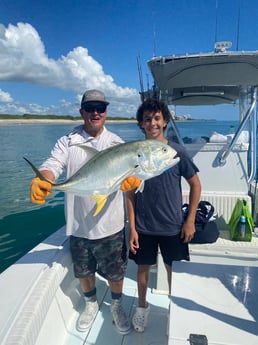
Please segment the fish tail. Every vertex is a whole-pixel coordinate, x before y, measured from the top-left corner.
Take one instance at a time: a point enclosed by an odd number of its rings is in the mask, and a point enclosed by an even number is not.
[[[40,180],[45,181],[51,184],[52,186],[53,184],[53,182],[52,182],[43,176],[39,170],[35,167],[33,163],[28,160],[27,158],[23,157],[24,160],[30,165],[32,169],[36,174],[36,176],[40,178]]]
[[[97,205],[96,209],[94,213],[94,216],[98,215],[100,211],[101,211],[105,204],[107,200],[107,195],[92,195],[92,198],[96,201]]]

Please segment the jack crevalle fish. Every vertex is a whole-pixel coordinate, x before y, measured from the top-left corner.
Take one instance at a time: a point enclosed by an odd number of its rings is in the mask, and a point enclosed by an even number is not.
[[[159,175],[179,162],[179,157],[176,157],[177,153],[173,148],[157,140],[149,140],[131,141],[113,146],[102,151],[98,151],[82,144],[76,145],[87,152],[87,156],[91,158],[72,176],[63,183],[56,184],[48,181],[32,163],[28,159],[24,157],[39,178],[52,184],[52,189],[79,195],[89,195],[96,200],[97,206],[94,215],[96,216],[101,210],[105,204],[108,196],[119,189],[122,183],[127,177],[132,176],[139,178],[143,181],[136,191],[142,191],[144,187],[144,181]]]

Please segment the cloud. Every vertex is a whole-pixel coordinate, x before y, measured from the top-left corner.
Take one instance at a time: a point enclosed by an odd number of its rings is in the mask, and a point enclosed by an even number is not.
[[[37,31],[29,23],[18,23],[17,26],[9,24],[7,28],[0,23],[0,81],[11,82],[25,82],[36,85],[53,87],[78,93],[80,99],[82,91],[88,88],[98,88],[104,91],[111,102],[110,110],[121,107],[125,113],[132,113],[131,107],[134,114],[139,101],[139,95],[136,89],[116,85],[111,75],[105,74],[103,68],[93,57],[89,55],[88,49],[83,47],[76,47],[65,56],[61,56],[56,60],[49,58],[45,50],[45,47]],[[8,102],[12,101],[12,96],[0,90],[0,102]],[[36,106],[28,105],[28,108],[37,108]],[[65,106],[65,102],[61,104]],[[38,110],[42,110],[39,106]]]
[[[4,92],[4,91],[0,89],[0,102],[4,102],[2,103],[8,102],[12,102],[13,100],[10,94],[6,92]]]

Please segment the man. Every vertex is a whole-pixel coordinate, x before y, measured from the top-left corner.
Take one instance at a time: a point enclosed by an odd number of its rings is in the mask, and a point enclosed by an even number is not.
[[[75,276],[80,279],[80,284],[86,300],[86,307],[77,322],[78,331],[85,331],[90,328],[99,309],[96,295],[95,276],[96,271],[107,280],[111,290],[112,301],[111,310],[113,321],[118,331],[123,334],[127,334],[131,328],[129,320],[122,307],[121,301],[124,276],[127,265],[127,255],[124,230],[124,209],[122,192],[118,191],[109,197],[105,206],[98,215],[94,217],[95,201],[88,196],[79,196],[68,193],[65,196],[65,207],[67,235],[70,235],[70,246]],[[75,144],[82,144],[96,149],[100,151],[123,142],[121,138],[106,129],[104,125],[106,119],[108,102],[106,100],[104,93],[98,90],[89,90],[84,93],[81,102],[80,113],[84,121],[83,125],[76,127],[71,133],[58,139],[49,157],[40,167],[41,174],[51,181],[55,181],[65,169],[67,179],[71,176],[88,160],[87,153]],[[34,177],[31,183],[31,201],[40,204],[45,203],[45,198],[50,194],[51,184]],[[131,188],[129,181],[129,189]]]
[[[137,116],[138,125],[145,134],[146,139],[153,139],[161,141],[169,145],[175,149],[180,159],[179,163],[162,174],[149,180],[145,181],[144,189],[142,193],[135,194],[134,190],[127,193],[127,203],[130,234],[129,242],[130,248],[129,258],[133,259],[138,266],[137,276],[138,294],[138,306],[132,319],[132,323],[135,330],[142,333],[147,325],[150,308],[146,298],[149,276],[151,265],[155,265],[159,246],[166,269],[169,287],[171,291],[171,276],[172,262],[176,260],[189,260],[189,253],[188,244],[191,240],[195,231],[195,216],[200,197],[201,187],[198,175],[197,176],[198,169],[191,160],[184,147],[169,140],[164,135],[164,131],[170,119],[170,114],[167,106],[164,102],[153,99],[146,99],[138,109]],[[182,211],[182,203],[181,180],[182,176],[190,186],[189,201],[189,210],[187,218],[183,222]]]

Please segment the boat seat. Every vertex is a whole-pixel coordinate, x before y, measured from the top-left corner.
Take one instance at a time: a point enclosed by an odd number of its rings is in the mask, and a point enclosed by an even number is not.
[[[37,345],[46,344],[46,339],[48,339],[48,345],[57,344],[56,336],[61,334],[65,338],[71,318],[76,311],[76,306],[79,304],[80,294],[76,292],[79,284],[77,279],[69,279],[74,286],[66,286],[67,275],[73,274],[71,257],[68,249],[69,243],[67,236],[65,234],[65,227],[63,227],[33,249],[27,254],[3,272],[0,277],[0,288],[2,296],[1,314],[0,319],[1,324],[0,337],[0,342],[2,345],[13,344],[25,345],[30,344]],[[60,311],[53,314],[55,318],[50,318],[52,325],[47,327],[43,327],[45,321],[46,315],[55,309]],[[47,329],[47,338],[45,332]]]
[[[214,205],[217,215],[217,219],[216,221],[219,227],[220,235],[217,241],[211,244],[190,244],[189,248],[190,250],[190,261],[202,261],[207,262],[207,261],[216,263],[220,261],[226,262],[232,264],[241,264],[241,260],[245,264],[254,265],[258,265],[258,239],[254,235],[251,242],[241,242],[231,241],[229,238],[229,231],[228,222],[238,197],[246,200],[251,210],[251,199],[249,196],[242,193],[227,194],[215,193],[207,193],[203,192],[201,196],[201,200],[206,200]],[[168,286],[166,270],[160,253],[159,251],[157,260],[156,279],[156,286],[153,290],[154,293],[161,294],[168,294]],[[183,195],[183,203],[188,202],[188,194],[186,191]]]

